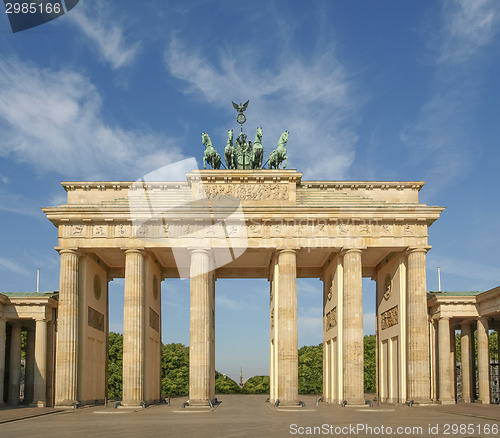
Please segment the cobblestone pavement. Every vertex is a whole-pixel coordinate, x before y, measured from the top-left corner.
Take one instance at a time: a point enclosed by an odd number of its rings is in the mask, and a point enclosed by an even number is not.
[[[499,437],[500,417],[500,405],[461,404],[453,405],[436,405],[415,407],[384,405],[369,407],[343,407],[322,403],[316,404],[315,396],[300,396],[307,406],[302,408],[275,408],[265,401],[268,396],[254,395],[220,395],[221,404],[215,409],[182,409],[184,398],[172,399],[171,405],[162,405],[141,409],[90,407],[77,410],[61,410],[33,408],[9,409],[0,410],[0,437],[90,437],[193,437],[260,437],[320,436],[413,437]]]

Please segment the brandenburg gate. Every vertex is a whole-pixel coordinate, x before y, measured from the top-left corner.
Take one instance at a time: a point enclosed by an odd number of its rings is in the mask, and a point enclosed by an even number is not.
[[[206,132],[202,133],[204,170],[197,170],[194,158],[159,169],[135,182],[62,182],[68,194],[67,204],[42,209],[59,231],[58,248],[61,260],[55,376],[55,404],[98,403],[106,400],[107,335],[108,331],[108,282],[114,278],[125,278],[123,344],[123,405],[131,406],[160,401],[161,304],[160,281],[173,277],[190,278],[190,345],[189,406],[209,406],[215,398],[215,284],[217,278],[267,278],[270,283],[270,401],[281,406],[298,405],[298,349],[297,278],[306,277],[320,278],[323,282],[324,399],[328,402],[364,405],[362,277],[376,280],[378,391],[381,401],[426,403],[431,401],[430,346],[426,283],[426,254],[428,250],[428,229],[444,209],[419,203],[418,194],[423,182],[303,181],[301,172],[286,169],[288,132],[284,131],[263,167],[262,127],[257,129],[253,144],[243,132],[248,101],[244,105],[233,103],[242,132],[233,143],[233,130],[229,130],[224,154],[226,170],[220,168],[223,161]]]
[[[172,179],[155,180],[154,174],[135,182],[63,182],[68,197],[66,204],[43,209],[49,219],[58,229],[58,250],[61,260],[55,379],[55,405],[69,406],[75,403],[97,403],[105,401],[108,321],[108,281],[124,277],[123,404],[131,406],[160,401],[161,300],[159,283],[166,278],[190,277],[190,365],[189,406],[208,405],[215,397],[215,286],[217,278],[266,278],[270,283],[270,400],[281,405],[298,405],[298,355],[297,278],[320,278],[323,282],[324,393],[325,402],[364,405],[362,277],[376,280],[378,391],[382,401],[426,403],[431,401],[430,346],[426,283],[426,254],[429,249],[428,229],[444,209],[419,203],[418,195],[423,182],[305,181],[297,170],[237,168],[227,169],[194,170]]]

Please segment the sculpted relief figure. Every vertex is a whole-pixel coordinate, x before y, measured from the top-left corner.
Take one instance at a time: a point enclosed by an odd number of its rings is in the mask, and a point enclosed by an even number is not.
[[[251,143],[247,142],[247,135],[242,133],[236,140],[234,149],[234,153],[235,169],[252,169],[252,148]]]
[[[263,147],[261,142],[262,138],[262,128],[257,128],[254,142],[252,152],[253,152],[252,159],[252,169],[259,169],[262,167],[263,157]]]
[[[228,136],[227,143],[225,150],[225,154],[226,168],[229,169],[235,169],[234,155],[233,136],[233,130],[229,128],[228,132]]]

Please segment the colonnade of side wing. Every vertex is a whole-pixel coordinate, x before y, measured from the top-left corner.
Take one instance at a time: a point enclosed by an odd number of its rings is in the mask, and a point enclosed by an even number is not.
[[[452,322],[450,317],[444,314],[431,322],[431,332],[435,342],[433,347],[434,355],[432,366],[436,375],[433,380],[433,399],[442,404],[452,404],[457,402],[459,398],[457,375],[456,329],[459,328],[461,337],[460,344],[461,400],[466,403],[474,402],[485,404],[491,403],[490,348],[489,341],[490,319],[485,316],[481,316],[472,321],[468,318],[458,325]],[[497,331],[497,336],[500,331],[497,325],[493,325]],[[474,339],[475,332],[477,337],[476,343]],[[500,345],[496,349],[498,354]],[[475,344],[477,343],[477,354]]]

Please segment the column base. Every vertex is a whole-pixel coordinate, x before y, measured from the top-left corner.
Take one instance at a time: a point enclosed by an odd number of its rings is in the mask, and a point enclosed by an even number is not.
[[[77,400],[60,400],[62,401],[58,401],[55,403],[55,407],[62,408],[74,408],[76,403],[77,407],[78,406],[82,404]]]
[[[191,399],[187,402],[190,403],[186,406],[193,407],[210,407],[210,404],[208,398],[207,400],[203,399],[199,400],[193,400]]]
[[[278,407],[301,407],[298,400],[296,401],[281,401],[281,399]]]
[[[44,401],[39,401],[37,402],[33,402],[29,404],[29,407],[46,407],[46,402]]]
[[[484,404],[491,404],[491,402],[490,401],[476,400],[475,403]]]
[[[407,399],[406,404],[413,402],[413,405],[418,406],[430,406],[438,402],[433,402],[430,398],[428,399],[416,399],[408,400]]]
[[[457,403],[453,400],[438,400],[437,402],[438,404],[447,405],[455,404]]]
[[[140,407],[145,403],[144,401],[130,400],[128,401],[121,401],[121,406],[124,407]]]
[[[367,408],[370,406],[366,404],[364,399],[354,399],[352,400],[347,400],[347,404],[343,407],[350,407],[363,408]],[[341,405],[343,403],[342,401]]]

